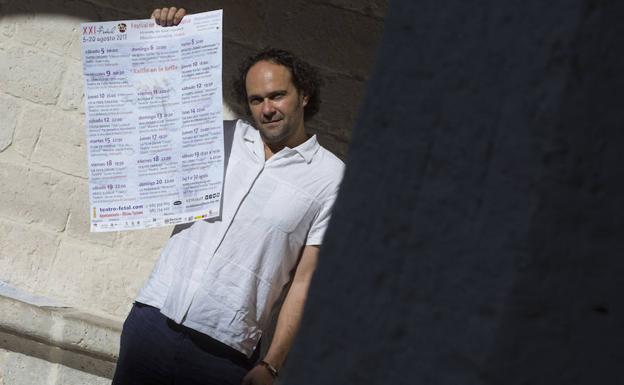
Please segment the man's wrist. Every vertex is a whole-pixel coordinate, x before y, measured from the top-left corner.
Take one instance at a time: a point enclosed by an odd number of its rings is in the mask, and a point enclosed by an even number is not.
[[[270,363],[264,360],[260,360],[258,363],[258,365],[260,365],[266,368],[269,373],[275,378],[277,378],[279,374],[279,372],[277,368]]]

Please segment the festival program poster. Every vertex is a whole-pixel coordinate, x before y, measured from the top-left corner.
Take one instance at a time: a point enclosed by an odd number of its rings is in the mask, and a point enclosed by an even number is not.
[[[222,10],[185,16],[178,26],[162,27],[149,20],[132,20],[81,24],[82,37],[91,227],[92,232],[116,231],[147,228],[189,222],[219,216],[224,170],[222,99]]]

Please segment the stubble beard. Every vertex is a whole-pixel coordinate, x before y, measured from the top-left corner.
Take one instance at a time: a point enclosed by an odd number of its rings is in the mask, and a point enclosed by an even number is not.
[[[288,126],[282,125],[278,128],[268,129],[261,124],[256,123],[258,127],[259,132],[264,143],[269,144],[282,144],[287,142],[288,138],[294,134],[294,130]]]

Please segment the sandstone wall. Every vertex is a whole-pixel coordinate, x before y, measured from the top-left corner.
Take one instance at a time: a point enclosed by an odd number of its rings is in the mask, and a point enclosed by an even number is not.
[[[161,1],[94,0],[84,1],[0,0],[0,280],[28,293],[46,296],[66,305],[71,309],[38,307],[15,298],[0,296],[0,385],[35,384],[108,384],[114,365],[121,322],[152,266],[171,229],[166,228],[129,232],[93,234],[89,232],[88,198],[80,37],[80,22],[146,18],[154,7],[163,5]],[[319,67],[326,81],[321,112],[307,127],[325,145],[341,157],[345,156],[353,122],[382,29],[385,4],[383,0],[256,1],[231,0],[227,1],[184,1],[177,3],[193,12],[224,8],[224,90],[226,117],[234,117],[228,86],[240,59],[265,45],[291,49]]]
[[[74,1],[0,0],[0,280],[30,292],[55,298],[71,306],[120,318],[124,317],[133,298],[149,272],[171,229],[165,228],[130,232],[90,234],[88,219],[88,198],[79,23],[87,21],[146,18],[161,1]],[[184,1],[179,3],[193,12],[224,8],[224,76],[227,85],[240,58],[259,48],[270,45],[294,50],[319,67],[327,80],[322,112],[309,126],[310,131],[319,134],[321,142],[341,156],[345,155],[353,121],[382,28],[385,2],[376,0],[361,2],[342,0],[308,1]],[[230,98],[224,85],[226,102]]]

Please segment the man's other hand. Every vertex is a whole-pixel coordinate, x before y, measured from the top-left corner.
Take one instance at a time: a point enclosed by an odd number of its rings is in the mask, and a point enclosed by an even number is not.
[[[241,385],[270,385],[274,383],[274,378],[267,368],[260,365],[256,365],[253,369],[251,369],[243,379]]]
[[[171,26],[178,25],[182,19],[186,15],[186,11],[184,8],[168,7],[158,8],[153,11],[150,17],[152,19],[154,19],[155,23],[162,26]]]

